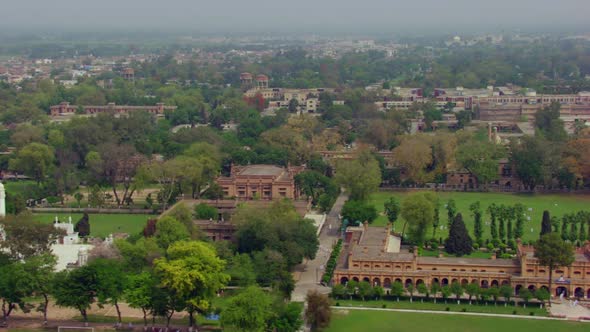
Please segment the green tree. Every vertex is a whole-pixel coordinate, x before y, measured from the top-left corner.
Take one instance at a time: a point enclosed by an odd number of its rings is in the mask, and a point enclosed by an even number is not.
[[[0,268],[0,297],[2,300],[2,310],[4,323],[6,324],[9,317],[13,310],[19,308],[24,312],[29,312],[29,306],[26,301],[33,293],[33,284],[30,276],[25,269],[23,264],[19,262],[15,262],[10,264],[6,264]]]
[[[453,294],[457,297],[456,298],[458,302],[460,298],[463,294],[464,292],[464,290],[462,286],[459,282],[456,281],[452,283],[450,287],[452,294]]]
[[[310,325],[312,331],[320,330],[328,326],[330,322],[331,318],[331,303],[329,298],[325,295],[320,293],[316,290],[310,290],[306,296],[307,307],[305,311],[305,316],[307,321]]]
[[[449,200],[446,205],[447,214],[448,222],[447,224],[450,228],[453,222],[454,222],[457,211],[456,205],[454,199],[449,199]]]
[[[171,217],[164,217],[157,221],[156,227],[156,231],[155,235],[156,241],[161,248],[165,250],[168,249],[169,246],[178,241],[186,240],[190,238],[190,234],[186,228],[182,223]]]
[[[440,284],[436,282],[432,282],[430,286],[430,292],[433,296],[434,300],[434,303],[436,303],[436,299],[438,294],[441,290]]]
[[[368,199],[371,193],[375,192],[381,183],[381,172],[379,166],[379,164],[372,154],[367,151],[363,151],[354,160],[344,160],[337,162],[336,169],[335,181],[345,188],[350,195],[350,199],[363,201]]]
[[[230,275],[231,279],[230,284],[245,287],[254,284],[256,281],[256,274],[252,260],[248,254],[241,254],[237,253],[229,260],[226,272]]]
[[[332,291],[331,293],[334,298],[339,299],[343,298],[346,293],[346,288],[344,285],[340,284],[337,284],[332,287]]]
[[[30,215],[24,214],[16,216],[8,216],[0,221],[0,225],[3,229],[5,234],[5,241],[0,241],[0,248],[5,249],[8,255],[15,260],[26,259],[46,253],[50,253],[50,246],[57,240],[59,236],[64,234],[63,230],[59,230],[50,224],[46,224],[33,220]]]
[[[560,118],[560,106],[559,102],[553,102],[548,106],[544,107],[535,113],[535,125],[540,133],[547,139],[551,141],[562,141],[567,138],[567,134],[564,128],[563,122]]]
[[[348,220],[350,225],[357,225],[361,224],[365,222],[372,223],[378,216],[377,210],[372,204],[361,201],[349,200],[343,205],[341,213],[343,218],[344,219]]]
[[[529,301],[533,296],[532,292],[528,289],[526,288],[522,288],[519,292],[518,296],[524,301],[524,306],[525,308]]]
[[[509,302],[511,297],[512,297],[514,291],[513,288],[508,285],[504,285],[500,287],[500,293],[506,302]]]
[[[570,266],[574,260],[574,250],[572,245],[562,240],[557,233],[550,232],[544,235],[539,239],[535,245],[535,256],[538,260],[540,266],[546,266],[549,270],[549,276],[548,281],[549,289],[551,289],[552,283],[553,270],[561,266]],[[549,298],[549,304],[552,302]]]
[[[413,294],[415,290],[414,285],[412,283],[408,283],[405,288],[408,293],[409,293],[410,297],[410,301],[412,302],[413,296]]]
[[[525,212],[525,208],[522,204],[518,203],[514,206],[513,210],[513,214],[516,219],[516,224],[514,230],[514,238],[518,239],[522,239],[524,232]]]
[[[428,300],[429,296],[429,290],[425,283],[419,283],[417,286],[417,291],[419,294],[423,294]]]
[[[47,145],[39,143],[30,143],[18,151],[15,158],[10,160],[9,164],[9,168],[16,171],[24,173],[34,179],[38,185],[42,183],[50,172],[54,162],[54,149]]]
[[[216,208],[204,203],[201,203],[195,206],[195,216],[197,219],[208,220],[217,220],[218,216],[218,212]]]
[[[97,285],[98,281],[95,271],[86,265],[77,269],[70,271],[64,271],[60,272],[56,275],[53,290],[53,296],[58,306],[66,307],[70,307],[78,310],[87,324],[88,318],[87,312],[90,308],[91,304],[95,302],[95,297],[97,290]]]
[[[257,286],[250,286],[229,300],[222,313],[221,318],[222,326],[228,326],[238,331],[266,331],[270,319],[273,314],[273,301],[272,296]]]
[[[448,253],[453,254],[457,256],[469,255],[473,249],[472,240],[468,233],[467,229],[462,219],[461,212],[455,216],[455,218],[449,230],[449,236],[445,242],[445,249]]]
[[[471,304],[472,297],[477,297],[479,293],[480,289],[479,285],[476,283],[470,283],[465,286],[465,292],[468,294],[469,298],[469,302],[470,306]]]
[[[456,158],[460,165],[476,177],[478,184],[485,187],[491,182],[498,178],[498,161],[503,155],[501,148],[492,143],[470,139],[458,146]]]
[[[498,211],[498,206],[494,203],[493,203],[489,205],[487,210],[490,215],[491,222],[490,223],[490,231],[492,239],[494,240],[498,239],[498,229],[496,224],[496,220],[499,212]]]
[[[110,304],[114,306],[117,312],[118,326],[122,323],[119,303],[123,298],[126,282],[127,275],[123,271],[121,262],[113,259],[97,259],[92,261],[88,264],[88,268],[93,269],[96,276],[96,295],[99,305]]]
[[[432,223],[434,218],[434,208],[432,202],[426,198],[423,193],[417,193],[407,196],[402,203],[401,210],[401,214],[405,221],[402,233],[402,238],[404,235],[406,224],[409,224],[409,230],[410,236],[414,242],[420,245],[423,243],[426,235],[426,231]]]
[[[472,213],[472,215],[474,219],[474,234],[477,241],[480,245],[483,243],[483,232],[482,217],[482,213],[480,203],[479,201],[472,203],[469,208]]]
[[[395,198],[396,197],[390,197],[384,204],[384,210],[389,222],[393,224],[397,220],[400,213],[400,206],[398,202]]]
[[[147,317],[148,311],[153,307],[152,298],[152,292],[156,285],[156,282],[153,277],[149,272],[144,271],[138,274],[133,274],[128,276],[125,289],[123,293],[123,297],[128,305],[133,308],[141,309],[143,314],[144,326],[145,328],[147,325]]]
[[[52,291],[52,285],[54,281],[55,274],[54,270],[57,263],[57,259],[54,255],[47,253],[34,256],[24,262],[24,269],[26,273],[31,279],[31,288],[35,295],[43,297],[43,302],[38,306],[37,310],[43,312],[44,323],[47,323],[47,313],[49,302],[49,297]]]
[[[446,304],[446,301],[452,293],[451,287],[448,286],[448,285],[441,287],[441,294]]]
[[[391,289],[391,295],[397,297],[397,298],[399,302],[399,297],[403,295],[404,293],[404,287],[402,283],[398,281],[397,281],[393,283]]]
[[[358,286],[358,294],[364,302],[367,297],[371,297],[373,293],[373,289],[370,283],[366,281],[361,281]]]
[[[541,302],[540,307],[544,306],[543,305],[543,302],[549,300],[550,298],[550,293],[544,288],[539,288],[541,289],[537,289],[534,294],[537,299]]]
[[[281,254],[287,264],[287,270],[298,264],[305,258],[313,259],[317,251],[319,244],[316,234],[316,229],[311,220],[300,218],[290,200],[275,201],[271,206],[266,208],[245,204],[239,208],[233,216],[232,221],[236,226],[237,251],[241,253],[250,253],[267,249],[275,251]]]
[[[178,241],[171,244],[167,250],[167,257],[155,260],[154,269],[160,278],[160,285],[172,297],[174,302],[181,303],[183,308],[189,313],[189,328],[194,326],[194,314],[207,312],[210,307],[210,301],[222,287],[226,285],[229,280],[229,276],[223,272],[225,268],[225,261],[216,256],[216,251],[207,243],[195,241]],[[170,315],[166,319],[169,326]]]

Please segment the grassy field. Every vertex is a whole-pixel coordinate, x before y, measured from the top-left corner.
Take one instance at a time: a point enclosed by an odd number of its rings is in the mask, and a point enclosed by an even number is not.
[[[524,233],[524,240],[536,240],[540,231],[540,227],[543,210],[549,210],[552,216],[560,216],[566,213],[575,212],[581,210],[590,209],[590,195],[571,195],[563,194],[559,195],[521,194],[487,193],[442,192],[437,193],[441,203],[440,216],[441,224],[446,225],[447,219],[445,204],[450,198],[454,199],[458,210],[462,215],[471,235],[473,236],[473,220],[469,209],[469,205],[479,200],[484,212],[491,203],[510,205],[520,203],[525,206],[527,216],[530,216],[531,220],[525,222]],[[378,219],[373,222],[372,226],[381,226],[386,225],[387,219],[383,214],[383,204],[390,196],[394,196],[401,203],[408,193],[404,192],[379,192],[371,196],[371,202],[381,214]],[[490,238],[489,227],[484,224],[484,239]],[[403,218],[400,219],[395,227],[396,231],[401,231],[403,223]],[[442,231],[438,230],[436,235],[444,238],[448,235],[446,229]],[[489,216],[486,212],[484,215],[484,222],[489,221]]]
[[[448,308],[452,312],[460,312],[464,311],[469,312],[503,314],[513,314],[515,310],[517,315],[530,315],[531,311],[536,316],[547,316],[547,311],[539,307],[539,303],[529,303],[525,309],[521,304],[515,306],[511,303],[506,306],[499,304],[495,305],[491,302],[486,305],[477,303],[475,299],[470,306],[467,300],[462,300],[461,304],[457,304],[456,299],[447,298],[447,303],[439,297],[436,304],[431,300],[425,300],[422,302],[418,297],[414,297],[414,301],[410,302],[407,298],[402,299],[398,302],[393,299],[371,300],[364,301],[355,299],[353,300],[333,300],[341,306],[352,307],[360,307],[383,308],[384,304],[386,308],[393,309],[408,309],[421,310],[444,311]]]
[[[95,237],[105,237],[112,233],[122,233],[135,234],[141,232],[146,223],[149,218],[153,218],[156,216],[141,214],[89,214],[91,235]],[[34,214],[33,218],[41,222],[50,223],[54,221],[56,215],[57,215],[60,221],[67,221],[70,214],[58,213],[59,214]],[[75,223],[82,218],[82,214],[75,214],[71,214],[72,222]]]
[[[324,331],[328,332],[369,331],[377,332],[386,331],[405,332],[425,331],[448,332],[489,332],[502,331],[506,332],[519,331],[552,332],[577,332],[588,331],[590,327],[588,323],[546,320],[537,320],[491,317],[419,313],[410,313],[375,311],[347,310],[334,310],[330,327]]]

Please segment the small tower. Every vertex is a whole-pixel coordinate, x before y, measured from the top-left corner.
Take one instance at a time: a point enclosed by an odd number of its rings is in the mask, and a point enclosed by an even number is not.
[[[244,91],[249,89],[252,87],[253,83],[253,77],[251,73],[245,72],[240,74],[240,80],[241,86]]]
[[[4,186],[0,181],[0,218],[4,218],[6,215],[6,202],[5,204],[6,195]]]
[[[256,80],[257,85],[257,89],[267,89],[269,86],[269,80],[268,76],[261,74],[259,75],[257,75]]]

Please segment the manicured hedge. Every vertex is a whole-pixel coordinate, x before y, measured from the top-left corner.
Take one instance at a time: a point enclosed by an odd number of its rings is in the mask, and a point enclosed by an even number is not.
[[[322,282],[325,284],[329,284],[331,281],[333,274],[334,271],[336,267],[338,258],[341,250],[342,244],[342,239],[339,239],[333,250],[327,263],[325,268],[325,272],[322,278]]]

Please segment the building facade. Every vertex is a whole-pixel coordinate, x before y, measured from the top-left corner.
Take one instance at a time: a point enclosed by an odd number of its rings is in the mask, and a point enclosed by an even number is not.
[[[136,111],[144,111],[159,116],[163,116],[165,111],[174,111],[178,108],[175,106],[168,106],[162,103],[158,103],[153,106],[139,106],[119,105],[115,105],[115,103],[108,103],[107,105],[99,106],[83,106],[71,105],[67,102],[62,102],[62,103],[50,107],[50,115],[54,117],[56,116],[69,115],[74,114],[81,108],[83,114],[90,115],[101,113],[126,114]]]
[[[251,200],[255,199],[268,200],[287,198],[297,200],[300,196],[300,192],[295,183],[295,176],[304,170],[306,166],[288,166],[285,168],[272,165],[252,165],[242,166],[232,165],[231,169],[231,173],[229,177],[219,177],[216,183],[221,187],[225,197],[232,198],[236,198],[240,200]]]
[[[532,290],[548,288],[549,269],[540,265],[534,255],[534,247],[518,244],[516,259],[497,259],[493,255],[491,259],[451,257],[422,257],[417,255],[417,249],[412,252],[399,246],[399,238],[392,236],[389,227],[370,227],[366,224],[360,227],[350,227],[346,230],[344,245],[331,282],[345,284],[351,280],[368,282],[388,288],[397,280],[405,285],[412,284],[416,286],[422,283],[429,285],[436,283],[443,286],[458,282],[462,284],[476,283],[483,288],[506,285],[512,286],[516,296],[523,287]],[[554,278],[550,292],[554,297],[562,294],[567,297],[572,296],[583,299],[590,299],[590,242],[584,247],[576,250],[575,261],[570,267],[558,268],[553,271]]]

